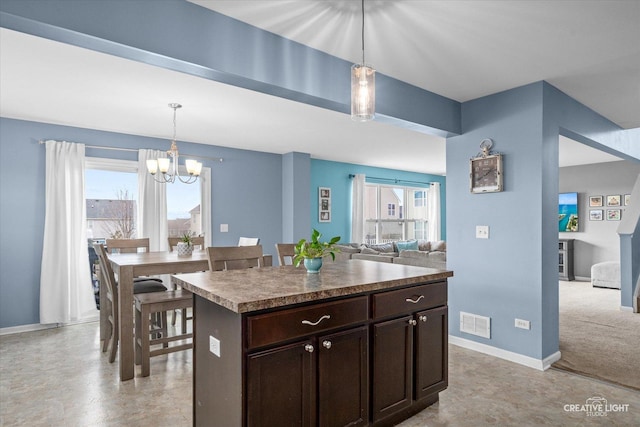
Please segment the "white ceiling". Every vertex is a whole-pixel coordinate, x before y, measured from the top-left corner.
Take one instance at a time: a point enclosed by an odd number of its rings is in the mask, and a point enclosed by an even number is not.
[[[172,132],[170,101],[185,105],[178,113],[178,140],[278,153],[307,152],[315,158],[445,175],[445,140],[379,123],[353,123],[346,115],[104,54],[0,28],[0,116],[170,139]],[[640,127],[640,28],[636,25],[640,16],[640,1],[579,2],[511,1],[366,1],[366,59],[381,72],[460,102],[543,79],[624,128]],[[360,1],[193,1],[217,11],[356,63],[360,61]],[[579,165],[583,156],[590,157],[584,164],[619,159],[570,141],[571,155],[563,156]]]

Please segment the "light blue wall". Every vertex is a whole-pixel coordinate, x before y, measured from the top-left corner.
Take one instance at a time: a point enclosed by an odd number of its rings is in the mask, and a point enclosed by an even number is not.
[[[309,208],[311,196],[309,192],[310,180],[310,155],[305,153],[288,153],[283,156],[283,181],[282,185],[283,209],[282,223],[283,229],[283,233],[281,242],[296,242],[303,238],[308,237],[310,226]]]
[[[442,239],[446,239],[446,213],[445,209],[447,188],[446,181],[444,176],[402,171],[337,162],[311,159],[311,227],[319,230],[325,238],[340,236],[343,243],[351,242],[351,186],[352,181],[349,177],[350,174],[363,174],[374,177],[421,182],[439,182],[441,186],[441,199]],[[328,223],[319,223],[318,218],[318,187],[330,187],[332,192],[332,221]]]
[[[541,360],[558,351],[558,238],[557,225],[558,163],[558,134],[572,132],[576,135],[586,135],[611,151],[632,158],[637,147],[627,139],[632,133],[621,130],[615,125],[546,83],[539,82],[467,102],[462,105],[462,135],[447,139],[447,175],[448,267],[455,272],[449,289],[450,317],[449,334]],[[469,170],[468,162],[479,150],[479,142],[486,137],[494,140],[494,150],[504,154],[504,192],[471,195],[468,190]],[[491,317],[491,338],[487,339],[463,333],[459,329],[459,311]],[[475,238],[475,225],[489,225],[491,237],[487,240]],[[531,330],[515,329],[515,318],[531,320]]]
[[[37,141],[41,139],[63,140],[95,145],[125,148],[145,148],[168,149],[169,141],[165,140],[2,118],[0,126],[0,328],[39,323],[39,300],[40,270],[44,225],[45,189],[45,149]],[[223,163],[204,160],[204,165],[212,168],[212,215],[213,241],[215,245],[236,245],[240,236],[259,236],[266,253],[275,253],[274,244],[282,239],[282,156],[273,154],[178,142],[180,151],[188,154],[225,158]],[[136,153],[87,149],[87,156],[118,158],[136,160]],[[219,233],[221,223],[229,224],[229,233]]]
[[[542,92],[538,86],[531,85],[463,103],[462,110],[464,135],[447,139],[447,220],[448,224],[447,267],[455,272],[449,290],[449,334],[540,359],[542,332],[541,283],[542,246],[540,205],[542,198],[541,170],[542,158],[541,146]],[[471,194],[469,190],[469,159],[480,151],[479,144],[485,138],[493,138],[495,151],[503,154],[504,191],[497,193]],[[459,332],[459,311],[491,317],[491,338],[487,339]],[[475,239],[476,225],[487,225],[490,229],[490,239]],[[531,321],[531,331],[513,328],[515,317]]]

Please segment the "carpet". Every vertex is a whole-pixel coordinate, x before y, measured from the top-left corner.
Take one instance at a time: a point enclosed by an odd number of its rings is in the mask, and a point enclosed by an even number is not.
[[[569,282],[561,281],[559,285],[559,323],[561,359],[551,366],[638,390],[640,390],[640,314],[620,310],[620,291],[615,289],[593,288],[590,282],[573,281]]]

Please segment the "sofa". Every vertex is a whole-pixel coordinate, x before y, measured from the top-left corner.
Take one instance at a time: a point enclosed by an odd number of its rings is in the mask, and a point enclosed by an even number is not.
[[[343,260],[356,259],[424,267],[442,269],[446,269],[446,241],[409,240],[379,244],[363,244],[351,243],[344,245],[336,245],[340,252],[336,254],[336,260]]]

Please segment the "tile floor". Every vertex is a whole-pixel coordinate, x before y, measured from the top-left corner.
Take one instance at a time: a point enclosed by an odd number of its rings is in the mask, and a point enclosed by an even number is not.
[[[10,335],[0,336],[0,426],[191,426],[191,387],[192,359],[189,351],[152,358],[151,377],[122,382],[118,379],[117,363],[109,364],[106,355],[99,351],[99,332],[97,322],[55,329]],[[615,426],[640,426],[640,393],[553,369],[543,372],[451,345],[450,349],[449,388],[440,394],[439,402],[401,424],[402,427],[450,426]],[[565,405],[584,405],[589,398],[605,397],[611,408],[626,408],[626,412],[607,412],[605,416],[589,416],[584,412],[568,412]]]

